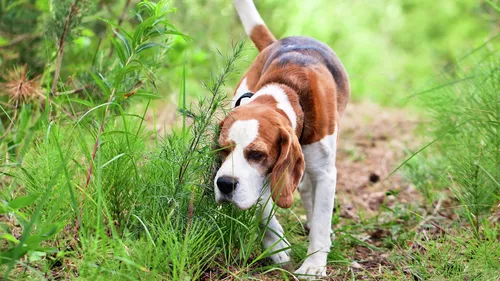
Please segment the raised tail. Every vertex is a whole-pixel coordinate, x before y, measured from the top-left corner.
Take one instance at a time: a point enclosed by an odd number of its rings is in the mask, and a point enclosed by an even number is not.
[[[276,41],[276,39],[266,26],[264,22],[256,8],[252,0],[233,0],[236,9],[240,19],[242,23],[246,33],[251,39],[254,43],[258,50],[261,51]]]

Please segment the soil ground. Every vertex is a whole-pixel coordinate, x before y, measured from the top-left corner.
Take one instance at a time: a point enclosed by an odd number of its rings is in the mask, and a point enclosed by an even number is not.
[[[408,204],[418,201],[419,194],[409,183],[404,181],[397,173],[387,178],[404,160],[404,151],[411,147],[415,147],[415,136],[414,131],[418,121],[415,116],[410,115],[407,110],[391,109],[367,102],[349,105],[341,122],[339,146],[337,157],[338,178],[336,199],[340,205],[340,216],[349,219],[359,219],[357,214],[361,213],[369,217],[377,213],[382,203],[390,206],[396,200],[400,203]]]
[[[391,208],[397,205],[402,205],[407,207],[418,208],[421,201],[420,193],[409,183],[402,178],[399,173],[391,174],[405,159],[405,150],[418,146],[414,132],[418,122],[417,117],[409,114],[407,110],[387,108],[368,102],[349,105],[341,123],[341,131],[337,162],[338,178],[336,199],[340,218],[340,225],[334,225],[333,229],[339,229],[351,219],[360,224],[360,214],[364,221],[379,214],[381,206]],[[369,229],[358,237],[362,241],[368,243],[364,246],[356,245],[350,252],[349,258],[353,261],[348,267],[340,268],[333,266],[329,266],[328,271],[329,280],[346,280],[356,276],[356,280],[374,280],[385,270],[393,268],[388,259],[388,254],[372,249],[381,245],[381,240],[390,234],[390,230],[379,227],[373,229]]]

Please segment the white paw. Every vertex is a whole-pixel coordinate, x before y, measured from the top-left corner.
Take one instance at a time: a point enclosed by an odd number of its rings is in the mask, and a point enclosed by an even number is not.
[[[284,250],[277,253],[270,255],[271,260],[276,264],[284,264],[290,262],[290,257],[289,252],[288,250]]]
[[[282,240],[276,243],[276,242],[274,238],[274,237],[270,239],[266,237],[265,236],[263,243],[265,248],[267,248],[271,247],[273,248],[268,250],[268,253],[274,253],[269,256],[272,260],[274,263],[279,264],[287,263],[290,261],[290,257],[289,253],[290,251],[288,242]],[[277,244],[275,246],[274,243],[275,243]]]
[[[326,264],[320,263],[316,263],[312,261],[309,261],[309,259],[305,259],[307,260],[302,264],[300,268],[295,271],[295,274],[298,278],[303,279],[314,280],[322,277],[326,277]]]

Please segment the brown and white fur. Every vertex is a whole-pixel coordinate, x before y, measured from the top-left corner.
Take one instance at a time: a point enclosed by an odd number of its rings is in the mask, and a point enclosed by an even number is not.
[[[219,143],[222,150],[223,162],[214,179],[216,202],[230,201],[244,211],[257,203],[264,205],[262,221],[267,226],[263,244],[273,252],[289,247],[282,228],[274,215],[271,201],[284,209],[293,205],[293,193],[298,187],[302,201],[307,211],[307,226],[310,230],[308,256],[295,273],[304,277],[318,277],[326,275],[327,256],[331,246],[331,224],[336,186],[336,170],[335,161],[340,119],[346,107],[350,94],[350,88],[348,76],[341,62],[328,46],[314,39],[305,37],[289,37],[277,40],[266,27],[252,0],[234,0],[235,7],[246,32],[260,52],[238,85],[232,104],[234,108],[222,122]],[[290,259],[288,251],[282,251],[270,256],[277,263],[287,263]],[[252,97],[239,100],[241,104],[235,108],[237,100],[247,92],[255,93]],[[265,187],[266,180],[270,181],[269,188]]]

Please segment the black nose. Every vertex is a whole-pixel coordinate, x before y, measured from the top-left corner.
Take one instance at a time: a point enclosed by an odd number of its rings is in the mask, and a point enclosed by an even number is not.
[[[235,178],[229,177],[219,177],[217,180],[217,184],[218,188],[223,194],[227,194],[231,193],[235,189],[238,182]]]

